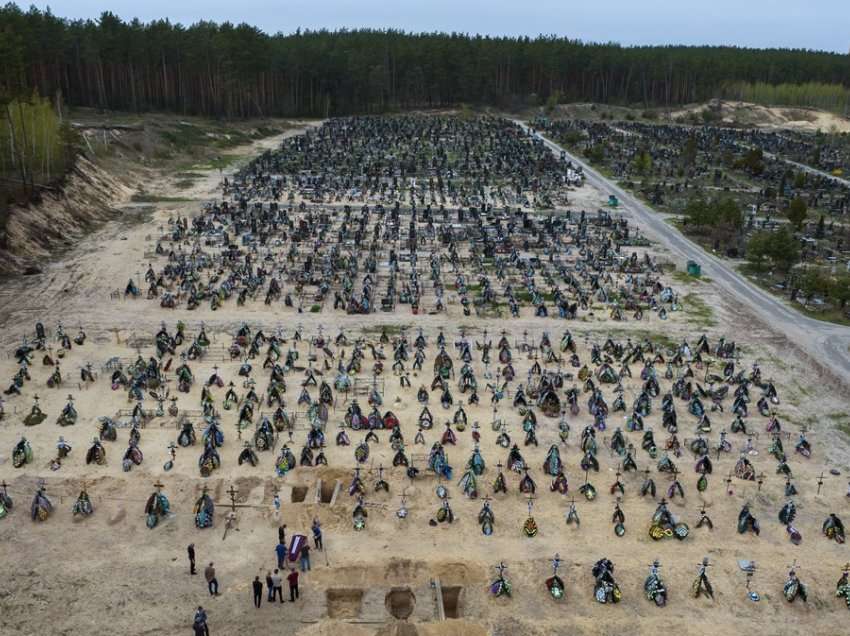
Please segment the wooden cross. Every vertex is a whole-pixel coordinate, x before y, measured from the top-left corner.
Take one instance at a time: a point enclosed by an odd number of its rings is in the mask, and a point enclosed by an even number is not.
[[[818,488],[817,489],[817,493],[819,496],[823,483],[824,474],[822,471],[818,479],[817,484]]]
[[[158,481],[153,484],[156,489],[157,493],[159,493],[164,486],[165,485],[161,483],[161,480],[156,480]]]
[[[228,491],[227,491],[230,497],[231,503],[231,510],[235,513],[236,505],[236,496],[238,492],[232,483]]]
[[[533,507],[533,501],[537,498],[531,493],[529,493],[527,499],[527,503],[529,516],[531,516]]]
[[[758,479],[757,481],[758,487],[758,491],[760,491],[764,482],[765,477],[765,473],[762,470],[762,473],[758,475]]]
[[[727,494],[731,496],[732,494],[733,496],[733,491],[731,486],[732,482],[732,475],[733,473],[731,469],[730,470],[727,478],[725,481],[727,485]]]
[[[172,461],[176,459],[176,451],[177,447],[173,441],[168,445],[168,447],[169,451],[172,458]]]
[[[750,589],[751,581],[756,571],[757,567],[756,563],[753,561],[750,562],[750,567],[746,569],[746,588],[749,592]]]

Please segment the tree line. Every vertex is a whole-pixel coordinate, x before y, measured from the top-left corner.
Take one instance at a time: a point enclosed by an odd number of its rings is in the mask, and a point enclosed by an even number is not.
[[[747,94],[766,95],[766,86],[814,83],[837,88],[807,91],[830,104],[850,87],[850,55],[802,50],[696,46],[623,46],[613,43],[589,43],[558,37],[488,37],[454,33],[410,33],[394,30],[321,30],[269,35],[247,24],[199,22],[188,27],[162,20],[146,23],[122,20],[107,11],[97,20],[68,20],[34,8],[24,11],[10,3],[0,10],[0,92],[8,94],[37,92],[52,99],[58,94],[69,105],[132,111],[154,110],[219,117],[287,116],[321,116],[472,104],[512,108],[544,103],[554,95],[557,100],[668,106],[705,100],[733,90],[743,95],[747,86],[757,87]],[[795,91],[793,100],[805,99],[805,92]],[[793,94],[785,88],[777,96]]]
[[[9,206],[16,202],[24,202],[37,198],[44,190],[51,189],[53,184],[64,176],[73,161],[73,141],[75,136],[69,126],[67,120],[63,120],[50,101],[34,93],[26,97],[21,96],[14,99],[4,99],[0,95],[0,249],[8,248],[6,232]]]
[[[747,83],[738,81],[722,86],[719,96],[740,101],[751,102],[764,105],[781,105],[819,108],[848,116],[850,112],[850,89],[843,85],[814,82],[807,82],[800,84],[791,84],[787,83],[771,84],[764,82]]]

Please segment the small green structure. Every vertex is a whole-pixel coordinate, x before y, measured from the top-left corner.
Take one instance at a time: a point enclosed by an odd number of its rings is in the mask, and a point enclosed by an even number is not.
[[[611,194],[608,199],[608,206],[614,208],[618,207],[619,202],[617,197],[615,195]]]
[[[701,275],[701,265],[697,262],[693,260],[688,260],[686,266],[688,275],[694,277],[699,278]]]

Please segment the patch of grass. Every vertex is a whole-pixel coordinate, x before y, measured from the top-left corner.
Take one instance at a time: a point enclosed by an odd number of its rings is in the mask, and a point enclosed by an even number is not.
[[[210,159],[207,163],[210,169],[222,170],[228,167],[232,164],[244,158],[244,155],[222,155]]]
[[[194,172],[179,172],[175,174],[175,178],[184,179],[200,179],[205,178],[206,175],[200,173]]]
[[[648,340],[657,346],[667,349],[676,349],[680,343],[676,340],[666,334],[653,332],[646,330],[627,330],[615,329],[607,332],[613,338],[622,340],[627,337],[632,339],[633,342],[641,342]]]
[[[794,303],[794,308],[809,317],[825,322],[829,322],[846,326],[850,326],[850,320],[840,308],[828,308],[821,310],[815,310]]]
[[[317,304],[313,304],[310,308],[310,313],[319,313],[321,310],[321,305]]]
[[[683,299],[685,313],[699,326],[704,327],[711,327],[716,325],[716,321],[714,317],[712,308],[698,295],[694,293],[688,293]]]
[[[161,138],[179,151],[188,151],[202,147],[226,149],[248,144],[255,140],[262,139],[282,132],[280,128],[265,125],[249,131],[230,126],[226,126],[214,121],[207,121],[199,123],[180,122],[176,125],[160,132]]]
[[[835,425],[835,429],[850,439],[850,422],[840,422]]]
[[[163,140],[181,150],[188,150],[194,147],[202,145],[208,145],[211,140],[206,134],[206,130],[198,126],[187,123],[182,123],[174,128],[167,130],[161,131],[160,135]]]
[[[826,414],[825,417],[832,422],[834,429],[838,431],[850,439],[850,415],[840,411]],[[808,427],[812,429],[812,426]]]
[[[194,185],[194,181],[190,179],[183,179],[176,182],[175,187],[182,190],[190,188]]]
[[[745,262],[738,270],[751,281],[767,292],[786,301],[791,308],[810,318],[822,321],[846,326],[850,326],[850,318],[838,307],[825,306],[818,308],[802,305],[796,302],[790,302],[788,296],[784,290],[779,290],[774,286],[779,279],[755,271]]]
[[[687,271],[675,270],[671,272],[671,277],[676,281],[681,283],[690,284],[705,282],[711,282],[711,278],[703,276],[696,277],[689,274]]]

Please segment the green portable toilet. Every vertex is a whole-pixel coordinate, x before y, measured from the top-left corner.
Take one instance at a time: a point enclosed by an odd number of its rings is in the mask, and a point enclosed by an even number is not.
[[[616,196],[612,194],[610,195],[609,196],[608,203],[609,207],[616,208],[618,205],[618,200]]]
[[[701,268],[700,264],[690,259],[687,263],[687,272],[689,276],[696,277],[701,277]]]

